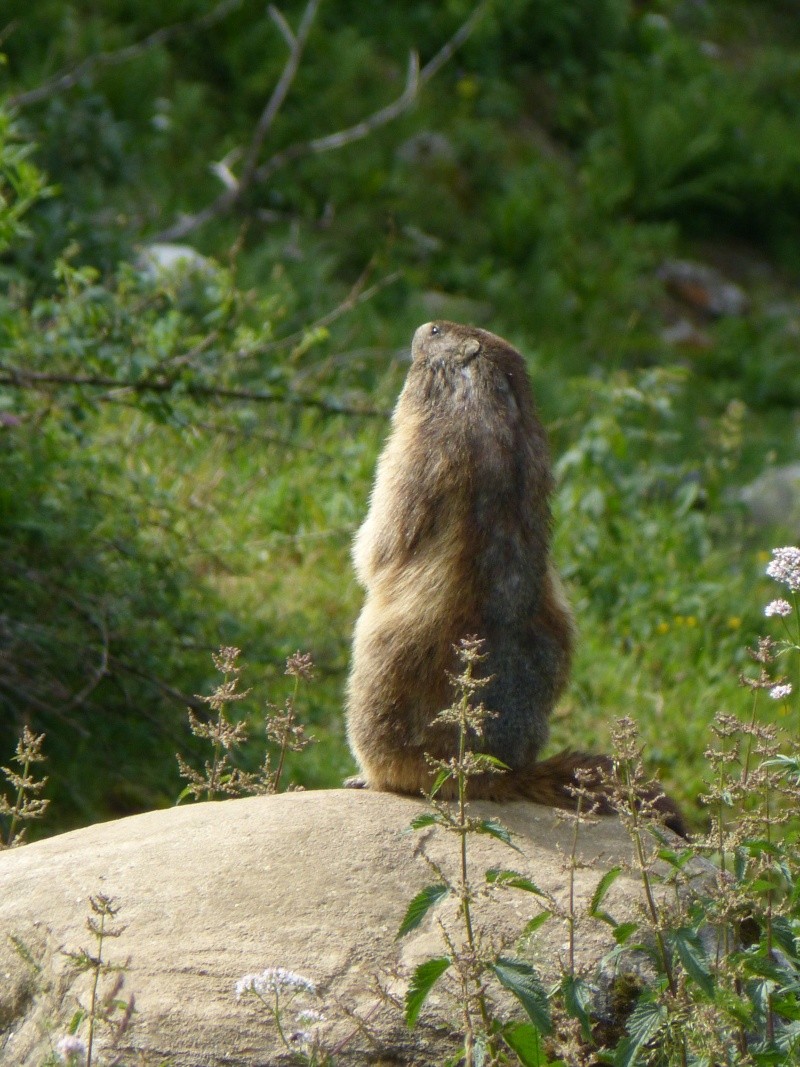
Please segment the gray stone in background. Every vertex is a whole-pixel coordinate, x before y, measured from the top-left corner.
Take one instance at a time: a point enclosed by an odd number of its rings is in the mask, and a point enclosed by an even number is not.
[[[734,499],[745,506],[752,521],[760,527],[768,527],[779,525],[789,528],[796,538],[800,538],[800,463],[786,465],[767,469],[751,483],[735,492]]]
[[[670,294],[697,311],[711,318],[745,315],[750,309],[750,299],[740,286],[724,277],[717,269],[706,264],[687,260],[670,259],[663,262],[657,273]]]

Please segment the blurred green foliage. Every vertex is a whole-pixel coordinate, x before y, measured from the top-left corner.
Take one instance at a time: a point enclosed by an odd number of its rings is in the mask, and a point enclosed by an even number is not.
[[[401,96],[411,49],[425,66],[474,11],[468,0],[377,7],[340,0],[322,2],[291,86],[254,160],[273,169],[180,238],[203,256],[164,268],[152,246],[216,200],[243,174],[256,125],[287,61],[286,31],[254,0],[77,3],[7,0],[0,21],[4,105],[0,118],[0,748],[8,752],[23,720],[48,733],[54,828],[170,802],[180,790],[173,751],[191,749],[184,708],[214,683],[210,651],[222,644],[242,647],[254,720],[264,699],[282,700],[284,658],[300,646],[318,663],[307,714],[320,741],[289,770],[304,785],[336,785],[349,769],[341,712],[350,631],[361,597],[349,570],[348,543],[360,520],[413,327],[436,315],[472,321],[507,336],[525,352],[558,463],[557,546],[583,634],[574,685],[554,724],[554,742],[604,746],[613,715],[633,712],[672,792],[691,804],[699,788],[706,727],[718,707],[737,700],[736,675],[759,628],[760,552],[797,531],[751,529],[735,500],[738,489],[767,465],[794,457],[797,449],[800,207],[800,24],[794,3],[589,0],[488,2],[466,40],[396,119],[338,147],[311,151],[313,140],[348,129]],[[658,274],[663,260],[678,256],[711,262],[747,291],[746,310],[718,318],[675,298]],[[296,32],[305,6],[293,0],[280,10]]]

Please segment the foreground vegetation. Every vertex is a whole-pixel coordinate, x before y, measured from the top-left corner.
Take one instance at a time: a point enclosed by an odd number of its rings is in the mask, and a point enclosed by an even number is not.
[[[10,754],[23,722],[47,736],[51,831],[172,802],[180,789],[174,751],[191,752],[184,712],[214,685],[209,652],[223,644],[243,648],[255,720],[260,703],[292,691],[282,665],[298,646],[311,652],[318,671],[309,695],[315,745],[286,772],[307,787],[337,785],[350,770],[341,709],[351,627],[361,599],[347,561],[414,326],[436,315],[471,321],[509,337],[525,353],[558,466],[557,555],[576,608],[582,639],[572,687],[554,722],[553,743],[608,749],[613,718],[628,713],[638,721],[646,753],[697,827],[708,817],[697,805],[713,716],[739,703],[738,678],[761,631],[769,548],[796,540],[779,516],[756,530],[737,495],[761,471],[796,455],[800,159],[800,29],[792,2],[726,3],[519,0],[476,7],[464,0],[369,10],[345,0],[287,5],[271,16],[249,0],[169,5],[113,0],[97,5],[7,2],[1,29],[5,99],[0,138],[0,749]],[[683,286],[663,266],[676,258],[703,260],[737,283],[740,299],[718,308],[703,285]],[[165,269],[152,244],[185,241],[206,258]],[[789,703],[764,701],[765,720],[788,718]],[[242,771],[257,771],[256,749],[242,756]]]
[[[703,801],[710,814],[709,831],[686,842],[662,830],[653,785],[645,776],[635,724],[628,718],[618,719],[613,732],[614,763],[598,783],[631,839],[629,858],[603,870],[590,899],[578,904],[576,873],[587,864],[582,838],[594,815],[597,780],[575,789],[576,811],[559,813],[569,827],[555,893],[509,866],[478,870],[472,852],[475,835],[489,835],[510,847],[509,863],[521,860],[519,843],[497,817],[477,817],[465,799],[471,775],[503,772],[495,759],[469,750],[487,718],[475,667],[485,656],[481,640],[462,640],[453,703],[438,716],[457,737],[454,759],[432,762],[437,770],[427,810],[421,809],[409,828],[449,837],[454,862],[435,862],[420,845],[433,880],[410,901],[396,935],[403,939],[435,912],[441,953],[423,960],[407,975],[403,1000],[383,985],[387,974],[375,974],[377,1001],[368,1009],[343,1002],[323,973],[314,980],[278,964],[240,977],[234,990],[265,1022],[264,1054],[278,1042],[288,1062],[329,1067],[350,1061],[350,1042],[366,1036],[375,1055],[383,1048],[378,1008],[402,1014],[411,1029],[424,1017],[453,1039],[450,1065],[548,1067],[609,1063],[616,1067],[748,1064],[758,1067],[795,1064],[800,1046],[800,890],[796,827],[800,788],[800,749],[795,722],[781,729],[762,722],[762,701],[788,699],[800,709],[800,695],[785,678],[796,670],[800,648],[800,548],[776,549],[766,572],[780,587],[764,612],[783,637],[763,637],[742,685],[751,697],[749,712],[714,717]],[[118,936],[118,902],[100,894],[90,898],[89,930],[97,943],[94,950],[68,953],[77,971],[90,972],[89,992],[69,1019],[49,1019],[47,1067],[130,1062],[123,1049],[136,1039],[135,991],[122,993],[127,966],[110,960],[103,941]],[[283,709],[271,708],[267,723],[267,740],[279,749],[275,766],[267,756],[260,775],[243,775],[233,769],[232,756],[247,738],[234,709],[248,695],[239,689],[238,649],[225,648],[213,660],[222,678],[206,701],[213,713],[207,726],[190,713],[192,731],[212,748],[202,773],[180,760],[187,793],[200,798],[277,790],[286,751],[305,747],[295,703],[300,682],[313,680],[311,660],[297,653],[286,664],[295,688]],[[41,814],[30,764],[39,762],[39,740],[25,735],[16,757],[24,766],[13,816],[21,824]],[[497,911],[481,911],[482,904],[510,893],[525,893],[532,915],[511,941],[499,937]],[[538,969],[542,948],[538,933],[544,925],[557,926],[558,966],[546,982]],[[623,872],[639,883],[638,902],[607,904],[608,891]],[[21,939],[11,935],[17,949],[32,969],[32,988],[45,983],[52,960],[41,966]],[[597,959],[596,926],[608,927],[604,957]],[[456,802],[443,804],[436,796],[446,782],[455,787]],[[346,1020],[348,1033],[333,1042],[335,1023]],[[269,958],[280,959],[280,938],[265,949]],[[540,870],[541,857],[526,856],[525,868]],[[443,917],[438,907],[448,899],[458,905]],[[501,988],[511,995],[501,1008],[496,997]],[[586,937],[596,950],[585,956]]]

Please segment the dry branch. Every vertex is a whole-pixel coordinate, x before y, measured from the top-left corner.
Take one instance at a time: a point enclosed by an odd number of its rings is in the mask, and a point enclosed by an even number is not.
[[[413,51],[410,56],[405,86],[399,98],[352,126],[308,141],[295,143],[275,153],[261,165],[257,165],[258,156],[268,132],[293,82],[319,0],[309,0],[296,36],[281,15],[272,7],[270,12],[289,46],[290,53],[280,78],[259,120],[247,149],[241,176],[233,180],[226,162],[223,172],[228,179],[225,190],[218,197],[199,212],[181,217],[172,225],[154,237],[154,241],[170,241],[182,239],[211,220],[225,214],[235,207],[253,186],[264,183],[278,170],[299,158],[338,149],[366,137],[377,129],[388,124],[411,109],[422,87],[437,74],[469,36],[486,8],[485,0],[474,9],[470,16],[425,66],[420,69],[418,56]],[[218,164],[212,164],[211,169],[216,171]]]
[[[74,87],[99,69],[120,65],[139,57],[148,51],[175,38],[213,26],[242,4],[243,0],[224,0],[205,15],[195,20],[172,24],[155,31],[140,41],[116,50],[92,54],[75,66],[62,71],[35,88],[12,96],[7,101],[10,106],[18,110],[36,104],[49,97]]]
[[[126,391],[138,394],[168,394],[177,388],[178,379],[119,380],[109,376],[38,372],[6,365],[0,368],[0,385],[23,390],[36,391],[47,391],[48,386],[62,386],[114,391]],[[318,410],[326,414],[376,418],[386,418],[387,412],[375,408],[350,406],[331,399],[325,399],[288,392],[264,391],[230,388],[194,383],[181,383],[181,394],[194,398],[227,400],[271,404],[277,403]]]

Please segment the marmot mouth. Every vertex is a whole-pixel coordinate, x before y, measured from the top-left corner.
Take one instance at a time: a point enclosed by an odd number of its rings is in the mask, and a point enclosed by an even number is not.
[[[431,371],[457,372],[463,370],[476,360],[481,355],[482,349],[476,351],[462,354],[463,353],[455,354],[451,353],[445,356],[429,356],[424,360],[424,364]]]

